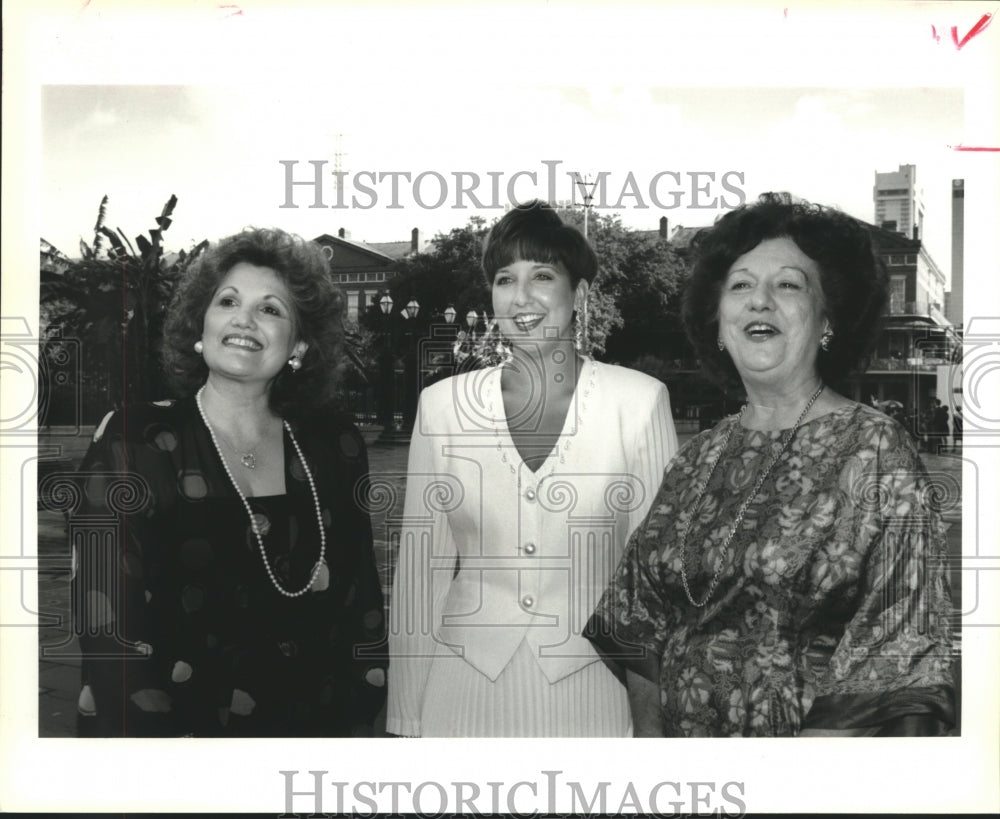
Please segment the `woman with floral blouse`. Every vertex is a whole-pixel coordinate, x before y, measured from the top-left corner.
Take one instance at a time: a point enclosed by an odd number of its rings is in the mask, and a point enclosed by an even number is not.
[[[949,596],[944,565],[945,541],[933,485],[909,436],[896,421],[835,391],[834,386],[871,350],[886,297],[886,281],[863,226],[845,214],[768,193],[756,204],[731,211],[696,239],[697,256],[683,306],[686,328],[701,360],[717,377],[744,388],[748,400],[740,412],[691,440],[672,462],[644,523],[631,538],[615,578],[589,622],[585,633],[602,650],[625,664],[636,736],[934,735],[948,733],[955,724]]]

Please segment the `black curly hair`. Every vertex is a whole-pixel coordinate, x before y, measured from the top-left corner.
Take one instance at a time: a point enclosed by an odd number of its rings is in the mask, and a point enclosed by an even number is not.
[[[291,297],[298,338],[309,345],[298,373],[284,367],[270,384],[270,407],[282,417],[289,419],[304,418],[333,403],[342,367],[344,295],[331,281],[327,259],[318,245],[278,229],[249,228],[239,233],[221,240],[193,262],[183,273],[169,306],[164,329],[163,355],[166,375],[180,397],[193,395],[207,379],[208,370],[203,357],[194,350],[194,345],[202,336],[204,318],[212,297],[227,274],[240,262],[273,269],[285,284]]]
[[[754,204],[744,205],[721,216],[713,226],[697,233],[691,244],[695,259],[682,301],[682,316],[685,330],[706,373],[727,390],[742,384],[730,355],[718,349],[719,321],[718,310],[724,281],[733,262],[767,239],[788,238],[819,266],[826,315],[834,334],[827,351],[821,350],[816,361],[820,377],[828,384],[837,385],[852,371],[864,368],[877,340],[888,295],[888,280],[882,263],[873,252],[870,234],[864,224],[840,211],[795,199],[787,193],[764,193]]]
[[[574,227],[563,222],[554,208],[539,200],[533,200],[509,211],[492,227],[485,241],[482,264],[487,283],[491,287],[497,270],[519,260],[561,264],[568,270],[573,288],[583,279],[592,284],[598,269],[596,254],[584,236]]]

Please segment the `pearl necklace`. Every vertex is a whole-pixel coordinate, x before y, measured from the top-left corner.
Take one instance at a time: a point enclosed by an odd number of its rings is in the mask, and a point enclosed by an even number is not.
[[[787,448],[806,415],[826,386],[822,383],[810,398],[790,431],[785,437],[779,450],[772,458],[756,482],[751,492],[741,505],[728,535],[722,548],[718,563],[704,598],[699,602],[694,599],[691,592],[686,567],[688,561],[687,540],[696,515],[696,511],[704,496],[721,458],[727,447],[734,428],[739,425],[748,405],[744,404],[734,422],[729,428],[696,498],[689,507],[691,513],[680,539],[681,577],[684,589],[689,602],[696,607],[704,607],[711,597],[719,580],[732,542],[750,505],[757,495],[771,471]]]
[[[217,439],[216,434],[203,408],[202,397],[205,388],[203,385],[196,394],[196,405],[226,472],[248,515],[251,527],[256,538],[266,571],[275,589],[285,597],[294,598],[305,594],[314,584],[325,566],[325,550],[326,542],[321,510],[317,492],[312,474],[289,424],[283,418],[282,423],[291,441],[308,480],[316,512],[321,544],[319,558],[313,569],[307,585],[299,591],[291,592],[282,587],[275,575],[267,557],[260,528],[247,499],[231,471]]]

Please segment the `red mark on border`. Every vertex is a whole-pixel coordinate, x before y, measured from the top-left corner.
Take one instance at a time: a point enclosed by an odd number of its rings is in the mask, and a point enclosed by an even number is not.
[[[1000,152],[1000,147],[974,146],[967,146],[959,144],[960,145],[952,145],[948,146],[951,150],[970,152]]]
[[[984,14],[960,41],[959,41],[957,26],[951,26],[951,32],[952,40],[956,48],[960,50],[973,38],[980,34],[992,21],[992,14]]]
[[[218,9],[225,11],[229,10],[229,14],[226,16],[238,16],[243,15],[243,11],[238,5],[232,4],[220,4]]]

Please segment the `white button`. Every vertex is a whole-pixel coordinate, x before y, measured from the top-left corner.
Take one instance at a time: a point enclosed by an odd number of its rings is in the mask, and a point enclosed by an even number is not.
[[[530,543],[525,544],[523,548],[526,554],[531,555],[535,553],[536,547],[534,543]]]
[[[526,500],[533,501],[537,495],[533,489],[528,489],[525,494]]]
[[[534,603],[534,598],[530,596],[526,596],[522,599],[522,603],[525,608],[531,608]]]

